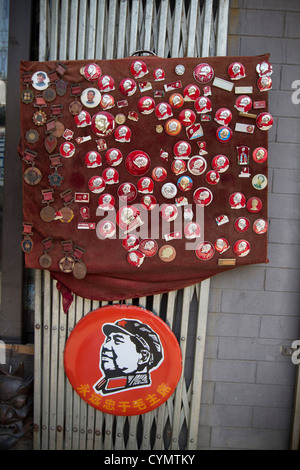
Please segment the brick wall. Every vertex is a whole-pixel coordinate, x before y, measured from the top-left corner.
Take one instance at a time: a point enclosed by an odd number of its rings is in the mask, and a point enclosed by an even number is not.
[[[300,104],[292,103],[293,82],[300,79],[300,0],[231,0],[230,9],[228,50],[227,55],[255,55],[271,52],[270,60],[273,66],[273,88],[269,95],[271,112],[276,123],[269,132],[269,264],[245,267],[215,276],[211,283],[200,427],[198,449],[260,449],[273,450],[288,449],[291,430],[294,386],[296,367],[289,357],[282,355],[281,345],[290,347],[293,340],[298,339],[300,330],[299,311],[299,277],[300,159]]]

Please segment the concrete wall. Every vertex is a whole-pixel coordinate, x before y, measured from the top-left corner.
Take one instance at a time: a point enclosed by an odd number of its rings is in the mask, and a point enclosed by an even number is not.
[[[231,0],[230,9],[228,50],[227,55],[254,55],[271,52],[270,60],[273,65],[273,89],[269,93],[270,107],[275,123],[269,134],[269,264],[245,267],[215,276],[211,281],[207,341],[206,346],[200,429],[198,444],[199,449],[261,449],[272,450],[288,449],[292,422],[293,397],[296,367],[288,356],[282,355],[282,346],[290,347],[293,340],[298,339],[300,330],[299,307],[299,231],[300,201],[299,196],[300,182],[300,104],[293,103],[297,97],[293,85],[300,89],[300,0]]]

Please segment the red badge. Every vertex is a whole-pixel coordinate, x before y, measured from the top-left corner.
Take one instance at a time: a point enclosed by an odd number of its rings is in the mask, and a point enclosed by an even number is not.
[[[268,228],[268,223],[266,220],[262,219],[257,219],[253,224],[253,229],[256,234],[263,234],[267,232]]]
[[[230,246],[228,240],[222,237],[220,238],[219,238],[215,241],[214,246],[215,250],[220,254],[221,254],[228,250]]]
[[[267,76],[263,76],[259,78],[257,84],[258,87],[261,92],[270,90],[271,88],[272,90],[272,81],[271,77]]]
[[[153,239],[151,239],[147,238],[149,239],[144,239],[140,241],[139,247],[139,251],[145,255],[147,257],[151,257],[155,255],[157,253],[158,249],[158,245],[157,242]]]
[[[85,162],[88,168],[94,168],[102,165],[102,161],[101,157],[99,153],[95,151],[89,151],[85,156]]]
[[[155,81],[161,81],[165,80],[165,73],[163,69],[159,68],[155,69],[153,73],[153,77]]]
[[[243,217],[239,217],[241,218],[236,219],[234,223],[234,226],[236,230],[240,233],[246,232],[249,228],[250,226],[250,222],[247,218]]]
[[[129,264],[135,267],[140,267],[142,264],[144,260],[145,256],[144,254],[137,250],[132,250],[134,251],[129,252],[127,256],[127,260]]]
[[[254,149],[252,155],[253,160],[257,163],[262,163],[266,161],[268,157],[268,153],[266,149],[262,147],[258,147]]]
[[[115,205],[115,200],[113,196],[110,194],[106,193],[102,195],[101,195],[98,200],[98,207],[103,210],[113,210]]]
[[[181,111],[179,115],[179,120],[182,125],[186,127],[191,125],[195,122],[196,118],[196,116],[194,112],[192,110],[188,109],[185,109]]]
[[[114,223],[110,221],[106,220],[104,220],[98,224],[97,227],[97,236],[101,239],[106,239],[113,238],[115,235],[116,231],[116,227]]]
[[[111,76],[107,75],[103,75],[99,78],[98,82],[98,86],[100,91],[105,92],[113,91],[115,88],[114,80]]]
[[[114,168],[110,167],[108,168],[107,168],[103,171],[103,175],[102,176],[105,182],[105,183],[110,185],[115,184],[119,182],[119,173]]]
[[[144,177],[140,178],[137,185],[138,191],[139,192],[145,194],[153,193],[154,186],[154,182],[148,177]]]
[[[99,176],[94,176],[89,180],[88,184],[89,190],[93,193],[102,193],[105,188],[105,182],[103,178]]]
[[[188,169],[192,174],[197,176],[203,174],[205,171],[207,167],[207,163],[205,159],[203,157],[199,156],[194,156],[193,158],[192,156],[188,162]]]
[[[249,241],[241,239],[243,240],[238,240],[234,245],[233,249],[235,253],[238,257],[243,257],[249,254],[250,250],[250,246]]]
[[[206,63],[202,63],[198,65],[197,66],[193,71],[193,75],[196,81],[203,84],[207,83],[211,81],[214,75],[214,71],[212,67],[208,64]]]
[[[122,94],[126,96],[130,96],[134,94],[136,92],[137,88],[136,82],[132,79],[128,78],[124,78],[120,83],[119,88]]]
[[[136,150],[129,153],[127,157],[126,156],[125,164],[127,171],[132,175],[137,176],[141,176],[143,175],[149,170],[151,162],[150,158],[148,154],[140,150]]]
[[[139,246],[139,239],[136,235],[132,234],[128,234],[130,235],[125,236],[122,242],[122,245],[125,250],[129,252],[129,251],[138,250]]]
[[[174,150],[175,157],[182,159],[188,159],[189,156],[191,152],[191,146],[188,142],[184,141],[178,141],[174,146],[173,152]]]
[[[226,108],[220,108],[216,111],[215,116],[215,118],[214,118],[217,123],[223,126],[228,126],[232,119],[232,114],[230,110]]]
[[[169,101],[170,105],[174,108],[178,108],[182,106],[183,106],[184,102],[183,97],[182,95],[178,93],[175,93],[170,96]]]
[[[201,260],[206,261],[211,259],[214,255],[215,251],[214,247],[211,243],[207,241],[203,241],[198,244],[195,251],[197,257]]]
[[[128,127],[124,125],[121,125],[117,127],[115,131],[115,140],[119,142],[130,142],[131,138],[131,131]]]
[[[143,207],[144,208],[149,211],[150,210],[152,210],[156,205],[156,198],[152,195],[144,195],[141,200],[141,204]]]
[[[138,107],[139,111],[143,114],[150,114],[154,111],[155,107],[155,102],[153,98],[148,96],[143,96],[145,97],[140,98],[138,102]]]
[[[183,91],[184,101],[195,101],[200,95],[200,90],[198,87],[198,86],[191,84],[192,85],[187,85]]]
[[[224,155],[217,155],[213,158],[212,163],[212,168],[220,173],[222,173],[226,171],[229,167],[230,163],[228,158]]]
[[[196,189],[193,195],[193,199],[194,203],[201,206],[205,206],[209,205],[212,201],[213,200],[213,196],[211,192],[208,188],[204,187],[199,187],[201,188]]]
[[[67,158],[71,158],[75,153],[75,145],[70,142],[65,142],[60,145],[59,151],[62,157]]]
[[[212,170],[208,172],[205,177],[207,183],[213,185],[217,184],[220,180],[220,176],[218,172],[214,170]]]
[[[92,131],[98,136],[101,137],[109,136],[110,135],[114,132],[115,128],[115,120],[113,115],[107,112],[103,111],[98,113],[93,116],[91,126]]]
[[[167,401],[173,394],[181,376],[182,368],[182,358],[180,349],[176,338],[165,322],[151,312],[139,307],[128,305],[113,305],[100,308],[91,312],[79,321],[71,333],[65,347],[64,356],[64,365],[67,376],[73,388],[80,397],[91,406],[105,413],[121,416],[141,415],[157,408]]]
[[[116,148],[110,148],[105,154],[105,160],[108,165],[113,167],[117,166],[122,162],[123,156],[120,150]]]
[[[231,209],[237,209],[244,208],[246,204],[246,200],[245,196],[241,193],[240,192],[236,192],[232,194],[229,199],[229,202]]]
[[[260,76],[264,76],[264,75],[268,76],[272,74],[273,73],[273,69],[271,64],[269,62],[265,61],[264,61],[256,65],[256,70],[259,75]]]
[[[254,197],[248,198],[246,206],[248,211],[252,213],[256,213],[260,211],[262,207],[262,202],[260,198]]]
[[[119,188],[118,189],[118,197],[124,202],[129,203],[136,199],[137,195],[137,189],[132,183],[126,182],[122,184],[121,184]]]
[[[83,72],[85,78],[90,81],[93,81],[98,80],[102,73],[101,69],[97,64],[93,63],[92,63],[85,66]]]
[[[246,113],[251,109],[252,105],[252,99],[247,95],[241,95],[236,99],[234,107],[240,112],[242,112]]]
[[[175,175],[179,175],[185,172],[186,170],[186,163],[184,160],[180,159],[176,159],[172,162],[171,169]]]
[[[178,215],[178,210],[176,206],[172,204],[165,204],[161,209],[161,217],[168,222],[170,222],[176,219]]]
[[[173,117],[172,109],[169,103],[164,102],[160,102],[155,108],[155,114],[159,120],[162,120],[170,118],[172,115]]]
[[[185,225],[184,232],[186,238],[189,239],[199,238],[201,234],[201,229],[199,224],[195,222],[190,222]]]
[[[162,167],[158,166],[160,167],[155,167],[152,172],[152,178],[155,180],[153,181],[161,182],[165,180],[167,176],[167,170],[163,167]]]
[[[258,115],[256,119],[256,124],[259,129],[265,131],[269,130],[272,127],[273,123],[273,118],[271,114],[267,112],[263,112]]]
[[[86,127],[90,125],[91,125],[91,117],[89,113],[87,111],[83,110],[79,113],[79,114],[74,116],[74,120],[77,127],[81,128],[82,127]],[[70,135],[69,133],[67,134]],[[64,137],[66,138],[65,135]],[[72,131],[68,131],[70,132]]]
[[[182,176],[178,179],[177,184],[178,189],[182,191],[187,191],[191,190],[193,185],[193,181],[189,176],[185,175],[186,176]]]
[[[130,67],[130,71],[134,78],[136,79],[144,77],[148,72],[147,66],[144,61],[139,60],[137,60],[133,62]]]
[[[245,72],[245,68],[244,65],[239,62],[234,62],[230,64],[228,68],[228,73],[232,81],[233,80],[238,80],[245,77],[246,76]]]
[[[202,97],[197,98],[194,104],[195,109],[198,114],[204,114],[212,111],[212,106],[211,102],[209,98],[204,96],[200,96]]]

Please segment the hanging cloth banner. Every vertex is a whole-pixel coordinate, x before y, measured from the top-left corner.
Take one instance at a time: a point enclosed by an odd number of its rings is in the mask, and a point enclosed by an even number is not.
[[[220,272],[244,265],[267,262],[268,193],[268,132],[274,121],[268,110],[268,91],[272,86],[272,68],[267,55],[253,57],[161,58],[152,55],[114,60],[100,60],[32,62],[22,61],[20,65],[21,107],[21,136],[19,151],[22,162],[23,184],[23,248],[26,268],[48,269],[62,291],[67,292],[66,305],[72,301],[72,293],[95,300],[119,300],[166,292],[197,283]]]

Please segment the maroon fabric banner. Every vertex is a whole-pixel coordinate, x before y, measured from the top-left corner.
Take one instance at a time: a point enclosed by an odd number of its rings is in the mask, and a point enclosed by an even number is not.
[[[19,148],[23,174],[23,205],[25,266],[29,268],[48,269],[62,291],[70,293],[65,302],[71,302],[70,292],[95,300],[125,299],[166,292],[191,285],[223,271],[244,265],[267,262],[268,172],[268,130],[273,122],[268,110],[268,90],[271,86],[271,67],[267,55],[254,57],[162,58],[154,56],[131,57],[115,60],[20,62],[21,106],[21,138]]]

